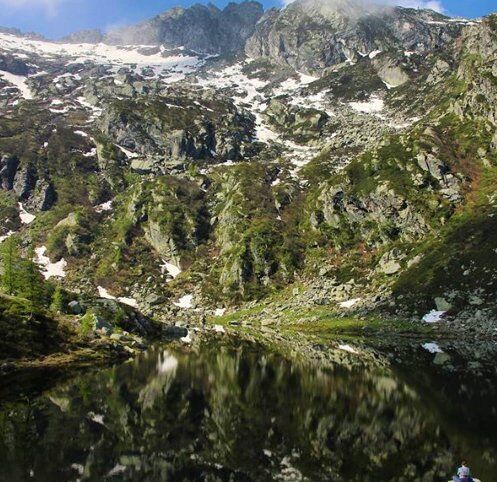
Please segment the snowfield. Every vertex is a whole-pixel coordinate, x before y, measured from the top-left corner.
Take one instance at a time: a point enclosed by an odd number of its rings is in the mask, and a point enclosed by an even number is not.
[[[178,54],[176,49],[174,53],[163,48],[159,52],[148,55],[144,53],[143,49],[151,46],[134,45],[130,46],[114,46],[102,44],[68,44],[24,38],[0,32],[0,46],[5,50],[10,51],[18,58],[24,58],[29,54],[35,54],[49,61],[59,57],[67,58],[68,65],[89,62],[102,65],[114,66],[118,68],[124,66],[133,67],[135,72],[140,73],[144,68],[151,69],[156,77],[162,76],[163,82],[168,83],[176,82],[184,79],[187,74],[194,72],[203,65],[208,57],[188,54]],[[15,85],[23,94],[24,98],[33,98],[25,83],[26,78],[9,74],[10,79],[5,79]],[[76,75],[68,73],[59,76],[54,79],[54,83],[59,83],[62,79],[72,76],[77,79]]]

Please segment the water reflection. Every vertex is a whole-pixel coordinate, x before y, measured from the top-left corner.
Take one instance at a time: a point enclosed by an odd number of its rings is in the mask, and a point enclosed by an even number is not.
[[[489,480],[495,467],[496,415],[491,403],[477,399],[478,387],[464,400],[459,397],[440,399],[438,391],[427,389],[427,384],[441,384],[429,372],[400,374],[384,369],[338,365],[326,370],[291,361],[251,345],[226,346],[218,342],[204,344],[198,352],[189,353],[173,348],[151,350],[134,362],[103,371],[80,376],[28,402],[7,404],[0,408],[0,480],[11,481],[119,480],[148,481],[171,480],[242,481],[247,480],[426,481],[447,480],[462,453],[470,452],[473,467]],[[487,425],[478,426],[479,434],[461,431],[461,420],[466,410],[465,403],[478,404],[479,414],[487,420]]]

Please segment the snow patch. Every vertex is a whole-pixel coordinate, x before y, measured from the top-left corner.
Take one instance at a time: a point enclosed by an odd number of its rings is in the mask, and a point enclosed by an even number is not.
[[[224,315],[227,309],[223,308],[219,308],[215,310],[214,315],[217,317],[225,316]]]
[[[20,212],[19,215],[20,218],[22,223],[28,225],[32,223],[36,217],[35,215],[29,213],[24,209],[23,204],[19,202],[18,204]]]
[[[434,354],[439,353],[443,353],[443,351],[439,346],[438,344],[434,342],[429,342],[431,343],[426,343],[422,345],[422,348],[429,352]]]
[[[27,81],[27,77],[17,75],[4,71],[0,71],[0,76],[9,83],[15,86],[17,90],[19,90],[23,98],[29,100],[34,98],[26,82]]]
[[[181,269],[177,266],[171,263],[164,260],[163,261],[164,264],[160,266],[162,274],[166,272],[174,279],[182,273]]]
[[[113,203],[111,199],[110,201],[108,201],[99,205],[95,206],[95,211],[98,213],[100,213],[113,210],[112,209],[112,205]]]
[[[377,113],[382,111],[384,107],[384,100],[376,96],[372,96],[369,101],[361,102],[350,102],[349,104],[351,108],[360,113]]]
[[[140,154],[136,153],[133,152],[121,146],[116,144],[116,148],[117,146],[128,158],[132,159],[140,157]]]
[[[192,342],[191,332],[189,329],[188,332],[186,336],[179,339],[181,340],[179,341],[183,341],[181,342],[188,344]]]
[[[180,308],[187,309],[191,309],[193,306],[193,295],[189,294],[182,296],[178,301],[179,302],[173,302],[174,305]]]
[[[225,330],[223,326],[217,324],[213,326],[213,331],[217,333],[225,333]]]
[[[110,294],[106,288],[99,286],[97,288],[100,297],[104,299],[115,300],[121,302],[119,303],[125,304],[134,308],[138,308],[138,303],[135,299],[126,297],[116,297]]]
[[[14,231],[9,231],[6,235],[0,236],[0,244],[2,243],[7,239],[14,234],[15,234]]]
[[[362,300],[358,298],[357,299],[353,299],[349,300],[339,303],[339,306],[342,308],[350,308],[357,304],[357,303]]]
[[[44,246],[35,249],[36,257],[34,260],[42,269],[41,272],[45,279],[47,280],[53,277],[63,278],[66,276],[65,269],[67,267],[67,263],[63,258],[56,263],[52,263],[49,258],[46,254],[47,248]]]

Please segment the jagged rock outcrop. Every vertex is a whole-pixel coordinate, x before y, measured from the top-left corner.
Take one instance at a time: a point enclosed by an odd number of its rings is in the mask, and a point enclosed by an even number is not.
[[[100,30],[96,29],[89,29],[75,32],[67,36],[63,37],[60,41],[62,43],[88,43],[93,44],[102,42],[104,39],[104,34]]]
[[[183,159],[204,160],[209,159],[236,160],[255,152],[251,142],[254,125],[253,118],[245,112],[238,110],[228,99],[205,97],[199,100],[178,94],[174,96],[137,99],[115,102],[108,106],[99,121],[100,129],[117,144],[131,151],[138,157],[147,157],[162,158],[162,166],[170,160],[176,161]]]
[[[273,9],[267,11],[257,25],[255,33],[247,42],[245,52],[252,57],[266,56],[282,63],[287,64],[302,72],[321,74],[324,69],[348,61],[353,61],[361,56],[374,55],[381,51],[390,50],[424,52],[438,48],[457,37],[461,30],[461,25],[454,22],[447,22],[445,17],[432,11],[423,11],[398,7],[396,8],[376,7],[374,2],[368,3],[352,0],[328,3],[322,0],[297,0],[281,11]]]
[[[11,55],[5,54],[0,54],[0,71],[5,71],[15,75],[26,76],[29,72],[29,66],[22,60]]]
[[[243,50],[246,39],[253,33],[256,23],[263,14],[263,8],[260,3],[252,1],[245,1],[239,4],[230,2],[222,11],[212,4],[206,5],[196,4],[188,8],[176,7],[150,20],[134,26],[117,29],[105,35],[102,41],[112,44],[163,45],[168,48],[183,47],[205,53],[216,54]]]

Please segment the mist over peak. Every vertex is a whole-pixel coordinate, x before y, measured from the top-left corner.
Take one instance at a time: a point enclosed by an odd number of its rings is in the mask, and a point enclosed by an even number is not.
[[[350,18],[355,18],[370,14],[384,12],[398,6],[402,7],[432,10],[441,13],[444,11],[442,3],[437,0],[283,0],[284,5],[287,6],[293,3],[297,4],[307,9],[317,11],[321,14],[338,16]]]

